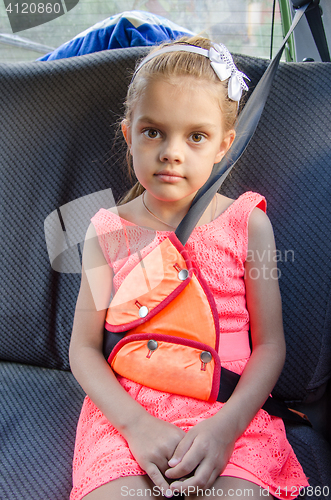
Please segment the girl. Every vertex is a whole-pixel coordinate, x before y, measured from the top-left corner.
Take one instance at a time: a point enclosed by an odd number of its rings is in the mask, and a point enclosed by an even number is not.
[[[73,373],[88,395],[85,399],[77,431],[71,500],[117,499],[126,496],[144,498],[170,497],[185,493],[194,498],[229,496],[238,498],[246,492],[251,497],[272,496],[283,499],[309,484],[286,438],[283,422],[260,409],[277,381],[285,360],[285,345],[282,327],[281,302],[273,259],[268,259],[275,248],[273,232],[265,210],[265,199],[257,193],[244,193],[235,201],[217,193],[205,211],[185,247],[203,275],[215,299],[221,334],[220,358],[223,366],[242,375],[240,381],[227,403],[212,403],[186,396],[155,390],[114,374],[102,353],[104,323],[113,283],[115,292],[133,267],[175,229],[187,212],[196,193],[209,178],[214,164],[220,161],[230,148],[235,136],[234,126],[241,92],[246,86],[227,49],[199,36],[155,48],[138,68],[129,87],[122,130],[130,154],[137,182],[118,209],[100,210],[92,219],[84,246],[82,280],[76,308],[70,351],[70,360]],[[248,334],[251,330],[252,350],[250,354]]]

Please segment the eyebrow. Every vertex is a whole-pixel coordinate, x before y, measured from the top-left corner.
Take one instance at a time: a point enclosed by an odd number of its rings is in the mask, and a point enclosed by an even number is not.
[[[189,124],[187,128],[189,128],[192,130],[198,130],[206,128],[212,128],[217,130],[218,126],[209,122],[205,122],[207,123],[199,123],[191,125]],[[157,127],[161,126],[162,128],[162,124],[147,116],[142,116],[136,121],[139,123],[144,122],[153,125]]]
[[[142,116],[136,121],[141,122],[146,122],[152,124],[157,124],[157,122],[151,118],[147,116]]]

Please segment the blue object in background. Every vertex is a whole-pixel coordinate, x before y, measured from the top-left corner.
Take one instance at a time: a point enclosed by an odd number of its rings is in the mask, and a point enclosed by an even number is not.
[[[190,35],[194,35],[191,31],[179,26],[163,17],[143,11],[128,11],[118,14],[96,24],[59,47],[52,52],[38,59],[42,61],[52,60],[72,57],[109,49],[137,46],[150,46],[160,43],[164,41],[173,40],[181,36]]]

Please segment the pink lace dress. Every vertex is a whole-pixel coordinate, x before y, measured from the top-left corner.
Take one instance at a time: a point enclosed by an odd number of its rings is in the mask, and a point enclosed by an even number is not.
[[[192,260],[198,265],[214,296],[219,316],[221,337],[220,352],[222,366],[241,374],[250,355],[248,335],[249,317],[245,302],[244,265],[247,256],[248,236],[248,219],[251,212],[256,206],[265,210],[265,199],[257,193],[247,192],[242,195],[218,217],[208,224],[195,228],[186,245]],[[237,441],[232,455],[223,475],[243,478],[269,490],[270,494],[278,498],[295,498],[300,488],[308,485],[305,475],[286,437],[283,421],[260,410],[241,437]],[[86,396],[78,423],[73,466],[73,488],[69,500],[79,500],[94,489],[119,477],[145,474],[133,457],[125,440],[90,400]],[[169,232],[145,229],[122,219],[108,210],[102,209],[92,218],[105,258],[114,271],[114,287],[116,291],[123,280],[140,259],[168,236]],[[199,422],[215,414],[223,406],[220,402],[212,403],[154,390],[119,376],[119,383],[149,412],[156,417],[171,422],[186,431]]]

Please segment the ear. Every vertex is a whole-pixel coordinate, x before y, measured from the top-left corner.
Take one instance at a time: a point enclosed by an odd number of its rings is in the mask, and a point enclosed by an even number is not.
[[[220,149],[217,154],[215,158],[215,163],[216,163],[220,162],[230,148],[235,138],[236,134],[234,129],[230,129],[232,130],[227,131],[223,137],[223,139],[220,146]]]
[[[125,118],[121,123],[121,129],[125,140],[127,144],[129,149],[130,149],[132,144],[131,135],[131,129],[129,124],[127,120]]]

